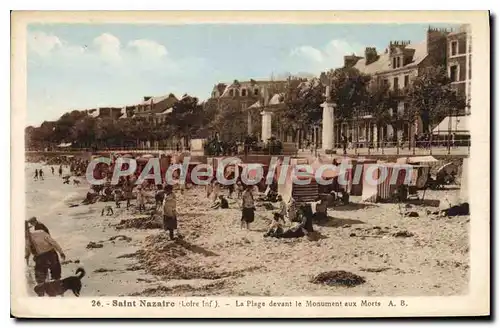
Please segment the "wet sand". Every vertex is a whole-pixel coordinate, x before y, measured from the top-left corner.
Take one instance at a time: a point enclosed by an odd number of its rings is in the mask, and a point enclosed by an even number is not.
[[[402,217],[400,207],[394,204],[353,204],[328,210],[328,223],[314,226],[316,232],[312,238],[286,239],[263,238],[274,212],[257,204],[256,219],[249,231],[240,229],[239,201],[229,200],[230,209],[210,210],[203,187],[190,188],[184,195],[177,193],[180,231],[184,238],[179,241],[169,241],[162,229],[116,229],[116,225],[122,220],[144,217],[132,210],[116,209],[112,203],[115,214],[111,216],[100,216],[105,203],[68,207],[80,203],[88,189],[86,181],[79,186],[63,185],[61,177],[51,175],[49,166],[43,166],[46,177],[45,181],[33,181],[33,171],[42,164],[27,164],[27,218],[33,215],[48,226],[53,236],[65,250],[68,260],[81,262],[63,264],[63,276],[72,275],[77,266],[83,266],[88,273],[83,279],[82,297],[123,295],[160,296],[222,295],[227,296],[295,296],[299,295],[318,296],[336,295],[369,296],[433,296],[460,295],[468,292],[470,216],[439,218],[426,215],[426,209],[436,210],[430,207],[412,206],[411,210],[419,213],[419,218]],[[320,272],[342,270],[364,277],[365,283],[354,287],[344,287],[313,284],[309,281]],[[426,191],[426,199],[452,199],[460,192],[456,188],[443,191]],[[101,243],[103,248],[86,248],[90,242]],[[122,237],[110,240],[119,235],[130,237],[130,241]],[[356,203],[360,199],[353,196],[352,201]],[[33,272],[32,265],[26,272]]]

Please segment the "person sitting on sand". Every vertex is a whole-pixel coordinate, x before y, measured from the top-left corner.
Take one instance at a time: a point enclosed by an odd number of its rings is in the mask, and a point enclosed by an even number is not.
[[[219,198],[214,203],[211,207],[214,209],[220,208],[223,209],[228,209],[229,207],[228,201],[227,200],[223,195],[219,195]]]
[[[252,191],[253,187],[252,185],[248,185],[242,196],[242,211],[241,224],[241,228],[246,227],[247,231],[249,228],[250,223],[254,221],[254,211],[255,213],[254,197]]]
[[[316,210],[314,214],[314,219],[318,221],[322,221],[326,219],[327,217],[327,208],[328,204],[326,199],[322,198],[318,201],[320,202],[316,204]]]
[[[174,232],[177,228],[177,221],[176,202],[176,198],[171,185],[166,185],[164,189],[165,194],[162,206],[163,216],[163,222],[164,230],[169,232],[169,236],[170,240],[174,240]]]
[[[279,219],[283,221],[284,224],[285,222],[285,218],[287,215],[287,207],[281,195],[277,195],[277,200],[279,204],[279,211],[274,214],[277,214]]]
[[[283,234],[278,237],[282,238],[299,238],[308,235],[308,233],[313,232],[312,225],[312,216],[308,215],[307,210],[306,212],[302,206],[298,212],[297,217],[302,221],[291,228],[286,230]]]
[[[281,218],[279,213],[274,213],[273,221],[270,226],[268,231],[264,234],[264,237],[273,237],[278,238],[284,233],[283,228],[280,222]]]
[[[295,222],[297,217],[297,211],[295,201],[293,197],[291,197],[288,206],[288,217],[290,221],[291,222]]]

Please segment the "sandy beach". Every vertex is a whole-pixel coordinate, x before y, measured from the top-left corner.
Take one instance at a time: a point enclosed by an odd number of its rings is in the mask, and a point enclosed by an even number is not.
[[[468,292],[469,270],[469,242],[470,216],[445,217],[428,216],[425,211],[434,207],[412,206],[411,210],[419,213],[419,217],[403,217],[398,204],[361,204],[359,197],[351,197],[352,205],[328,209],[328,224],[314,226],[316,233],[311,237],[284,240],[264,237],[274,211],[257,204],[256,219],[249,231],[240,229],[239,201],[229,199],[230,209],[211,210],[202,187],[192,187],[183,195],[177,192],[179,230],[184,239],[171,242],[159,227],[159,220],[144,224],[148,219],[136,212],[135,207],[127,211],[123,205],[119,210],[110,202],[115,212],[112,216],[100,216],[105,203],[80,205],[89,187],[86,181],[79,186],[64,185],[59,175],[52,175],[49,167],[30,163],[25,166],[26,180],[26,219],[34,215],[48,227],[67,255],[67,263],[63,265],[63,277],[73,274],[77,267],[83,266],[88,273],[83,279],[81,297],[130,295],[135,296],[195,296],[212,295],[237,296],[294,296],[298,295],[321,296],[335,295],[372,296],[435,296],[462,295]],[[363,277],[365,282],[354,287],[328,286],[310,282],[315,275],[331,270],[343,270]],[[453,199],[460,189],[451,187],[442,191],[427,191],[424,198],[438,200]],[[33,181],[34,168],[44,168],[45,181]],[[33,260],[26,270],[29,289],[32,295]],[[88,248],[89,243],[96,243],[98,248]],[[152,229],[129,228],[133,226]],[[74,297],[69,291],[65,296]]]

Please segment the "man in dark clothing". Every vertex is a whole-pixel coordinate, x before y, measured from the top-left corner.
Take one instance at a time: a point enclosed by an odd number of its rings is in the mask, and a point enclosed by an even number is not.
[[[42,230],[46,232],[46,233],[50,235],[49,229],[42,223],[38,221],[36,217],[31,217],[28,221],[28,223],[32,225],[34,228],[34,230]]]

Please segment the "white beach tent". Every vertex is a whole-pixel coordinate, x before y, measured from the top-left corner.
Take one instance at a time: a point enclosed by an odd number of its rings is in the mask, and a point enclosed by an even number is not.
[[[433,135],[446,135],[450,134],[463,135],[470,135],[469,122],[469,116],[448,116],[441,121],[438,126],[435,127],[432,132]]]

